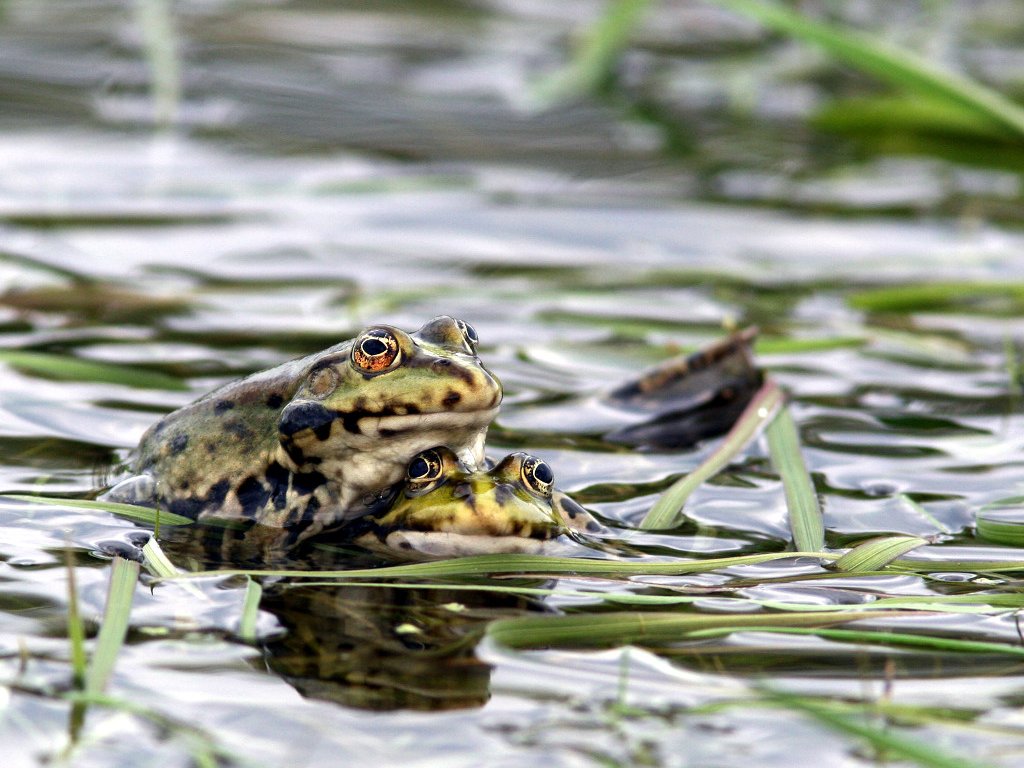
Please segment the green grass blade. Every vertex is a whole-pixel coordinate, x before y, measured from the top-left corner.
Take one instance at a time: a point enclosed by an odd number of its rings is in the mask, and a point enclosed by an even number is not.
[[[86,360],[74,357],[40,352],[4,349],[0,351],[0,362],[22,370],[52,378],[64,380],[117,384],[131,387],[183,391],[187,389],[186,384],[179,379],[166,374],[105,362]]]
[[[7,494],[0,497],[13,500],[54,506],[103,511],[153,525],[159,524],[176,526],[185,525],[191,525],[194,521],[189,518],[156,509],[129,504],[95,500],[75,499],[17,494]]]
[[[569,63],[564,69],[551,75],[537,84],[534,90],[536,98],[543,103],[549,103],[573,96],[596,92],[607,82],[617,59],[627,44],[630,35],[641,20],[650,4],[650,0],[610,0],[601,16],[587,31],[580,44],[576,46]]]
[[[1009,546],[1024,547],[1024,509],[1019,508],[996,508],[979,511],[976,517],[976,529],[978,537],[986,541]]]
[[[774,614],[691,614],[667,612],[624,612],[536,617],[532,616],[498,620],[488,625],[487,636],[499,644],[514,648],[565,646],[621,645],[630,643],[655,644],[685,640],[690,633],[706,630],[736,631],[759,626],[802,627],[828,626],[849,621],[904,615],[894,611],[861,611],[823,613],[817,612]]]
[[[70,547],[66,552],[66,564],[68,576],[67,586],[68,596],[67,626],[70,649],[70,656],[74,687],[81,690],[85,684],[87,665],[84,640],[85,634],[84,627],[79,608],[75,570],[72,553]]]
[[[927,540],[913,536],[888,536],[865,541],[850,550],[833,564],[836,569],[849,572],[867,572],[880,570],[896,559],[918,547],[928,544]]]
[[[256,640],[256,624],[258,616],[258,610],[262,594],[262,586],[258,581],[248,578],[238,632],[240,638],[245,642],[253,644]]]
[[[925,97],[913,100],[891,96],[844,99],[826,104],[813,116],[813,124],[819,128],[834,131],[867,134],[883,130],[955,136],[1004,143],[1009,136],[1006,131],[986,118],[964,109],[960,105]]]
[[[702,483],[725,468],[759,432],[783,402],[784,397],[780,388],[769,378],[754,397],[725,437],[719,447],[700,465],[687,475],[674,483],[655,503],[641,522],[639,527],[644,530],[668,529],[678,524],[680,513],[687,499]]]
[[[184,573],[174,565],[162,550],[157,539],[154,534],[142,548],[146,568],[154,575],[160,578],[171,578]],[[185,581],[181,586],[200,600],[206,601],[207,597],[193,585]]]
[[[758,627],[750,626],[743,631],[749,631],[820,636],[824,638],[849,643],[873,645],[890,645],[956,653],[990,653],[1014,656],[1024,656],[1024,647],[992,642],[964,640],[943,637],[879,631],[821,628],[787,627],[770,626]],[[692,636],[696,638],[714,637],[728,634],[730,630],[718,628],[694,632]]]
[[[752,18],[774,30],[820,46],[832,56],[903,91],[957,108],[1002,129],[1018,139],[1024,138],[1024,109],[995,91],[973,80],[941,68],[930,61],[857,30],[842,28],[812,20],[775,3],[756,0],[712,0],[717,4]]]
[[[881,287],[855,292],[847,296],[847,302],[852,308],[868,312],[887,313],[933,312],[946,310],[994,307],[1007,312],[1019,312],[1024,306],[1024,284],[1011,282],[962,281],[958,282],[931,282]]]
[[[174,578],[222,577],[232,575],[247,575],[253,577],[289,577],[295,579],[365,579],[479,577],[514,574],[521,575],[567,575],[624,578],[641,575],[676,575],[711,572],[724,568],[737,567],[799,557],[835,560],[839,555],[823,552],[778,552],[697,560],[676,560],[665,562],[600,560],[584,558],[518,554],[469,556],[440,561],[351,570],[323,570],[317,571],[236,569],[218,570],[181,574]]]
[[[808,698],[761,688],[761,692],[769,699],[792,709],[806,713],[831,729],[862,739],[881,751],[889,758],[897,758],[909,761],[926,768],[982,768],[981,764],[965,759],[962,755],[951,754],[945,745],[925,742],[903,736],[872,724],[863,717],[852,717],[839,713]]]
[[[91,662],[86,677],[86,692],[91,693],[102,693],[105,689],[126,635],[135,586],[139,575],[139,563],[118,557],[114,557],[112,566],[110,583],[104,615]]]
[[[796,548],[805,552],[824,549],[824,529],[822,515],[816,494],[801,453],[799,438],[795,424],[787,409],[783,407],[768,427],[766,434],[771,460],[783,483],[791,531]]]
[[[945,534],[952,534],[951,529],[939,520],[920,504],[907,495],[900,493],[897,497],[902,503],[934,527],[939,532]]]

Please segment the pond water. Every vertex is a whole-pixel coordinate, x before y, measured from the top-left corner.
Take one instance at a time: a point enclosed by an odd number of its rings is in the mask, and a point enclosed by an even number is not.
[[[542,106],[536,84],[565,62],[566,42],[600,14],[602,2],[315,3],[283,2],[131,3],[0,1],[0,346],[124,366],[158,377],[148,384],[50,378],[27,366],[5,366],[0,377],[0,492],[83,495],[100,486],[158,416],[230,379],[333,344],[375,321],[412,329],[439,313],[468,319],[481,335],[481,356],[504,384],[505,401],[487,442],[492,456],[523,447],[550,462],[560,485],[652,560],[779,552],[792,546],[783,487],[760,440],[688,500],[685,524],[658,534],[634,530],[657,495],[714,451],[715,440],[683,452],[635,452],[602,440],[593,396],[645,366],[721,337],[725,326],[760,326],[759,360],[788,393],[833,548],[892,533],[932,540],[916,557],[937,560],[1024,560],[1024,551],[978,537],[975,516],[984,505],[1022,493],[1024,435],[1018,367],[1024,243],[1019,148],[877,128],[850,135],[815,128],[814,117],[837,98],[874,92],[876,85],[714,6],[656,3],[621,60],[619,85],[611,96]],[[814,607],[862,604],[883,597],[1016,594],[1016,578],[952,565],[948,571],[841,575],[806,557],[686,576],[642,576],[626,582],[563,577],[549,599],[453,589],[266,584],[254,645],[236,637],[246,582],[220,577],[137,588],[128,636],[108,692],[120,705],[91,708],[73,749],[66,619],[70,556],[81,611],[93,629],[103,611],[112,556],[144,541],[146,529],[108,514],[0,501],[0,733],[5,765],[267,765],[788,766],[800,754],[820,765],[866,766],[902,759],[761,690],[764,684],[823,706],[848,702],[857,722],[980,765],[1024,763],[1024,671],[1018,655],[854,643],[831,637],[753,631],[630,648],[514,650],[480,634],[496,618],[609,612],[599,594],[686,596],[694,601],[658,610],[727,615],[769,601]],[[1024,13],[1016,2],[862,2],[843,4],[844,17],[1019,96]],[[888,616],[854,625],[884,631],[1022,645],[1012,610]],[[879,292],[927,281],[964,286],[922,303]],[[152,72],[175,116],[168,128],[153,105]],[[346,567],[341,554],[325,554],[317,567]],[[197,565],[167,545],[179,566]]]

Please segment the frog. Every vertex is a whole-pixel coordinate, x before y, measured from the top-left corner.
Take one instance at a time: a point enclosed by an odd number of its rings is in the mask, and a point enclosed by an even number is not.
[[[289,547],[363,513],[379,491],[403,480],[412,457],[431,447],[444,446],[469,468],[482,464],[485,435],[503,397],[500,381],[482,364],[477,354],[479,337],[472,325],[449,316],[438,316],[411,333],[384,324],[367,327],[353,339],[225,385],[162,418],[145,432],[128,466],[133,475],[103,494],[109,500],[155,506],[190,518],[252,524],[284,531],[281,544]]]
[[[471,468],[450,449],[440,446],[419,453],[409,464],[404,481],[395,488],[380,510],[365,514],[338,532],[341,537],[370,551],[394,559],[422,559],[479,554],[553,554],[570,552],[570,541],[581,535],[603,533],[603,527],[588,511],[554,485],[554,474],[548,462],[520,450],[486,466]]]

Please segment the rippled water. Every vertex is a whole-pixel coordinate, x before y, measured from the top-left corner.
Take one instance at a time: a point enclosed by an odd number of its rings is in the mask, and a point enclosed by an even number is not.
[[[184,390],[51,379],[9,366],[0,377],[0,491],[80,494],[96,487],[157,417],[228,379],[337,342],[373,321],[413,328],[442,312],[471,320],[507,395],[488,444],[494,456],[522,446],[550,461],[559,483],[640,549],[683,557],[784,550],[790,541],[783,490],[760,442],[695,494],[680,529],[658,534],[631,531],[660,492],[714,449],[713,442],[683,453],[634,452],[603,442],[597,394],[646,365],[721,336],[724,323],[761,326],[760,360],[788,392],[833,547],[887,532],[937,537],[921,556],[942,559],[1022,558],[975,536],[976,510],[1023,489],[1021,392],[1006,351],[1020,346],[1020,300],[997,295],[937,305],[930,311],[864,311],[853,297],[864,289],[937,279],[1018,283],[1024,278],[1019,152],[931,139],[912,142],[817,132],[806,120],[831,97],[872,88],[809,50],[768,38],[751,25],[695,3],[658,6],[622,63],[625,104],[589,101],[540,110],[530,85],[563,61],[565,37],[595,15],[600,3],[337,4],[252,2],[174,5],[184,91],[176,129],[154,129],[143,38],[133,6],[88,0],[58,4],[9,0],[0,6],[0,345],[132,366],[182,381]],[[1013,658],[864,647],[815,637],[747,632],[659,649],[511,651],[477,635],[495,617],[606,610],[590,598],[518,599],[479,592],[343,587],[266,588],[255,648],[235,640],[244,583],[220,579],[137,590],[128,645],[119,659],[111,692],[148,713],[92,709],[74,765],[193,765],[197,751],[187,734],[208,735],[226,757],[277,766],[380,765],[788,765],[812,748],[818,765],[877,765],[877,755],[796,711],[744,704],[757,680],[817,697],[889,702],[944,717],[887,721],[890,728],[991,765],[1021,764],[1023,674]],[[96,620],[106,595],[109,557],[145,537],[136,525],[101,514],[6,502],[0,503],[0,727],[6,766],[41,765],[65,748],[71,707],[45,690],[68,685],[65,552],[71,551],[83,615]],[[624,585],[563,578],[560,588],[698,595],[686,612],[736,611],[730,595],[822,606],[1015,586],[1012,580],[961,573],[839,577],[801,559],[688,577],[645,577]],[[843,12],[1009,91],[1018,90],[1022,11],[1010,2],[930,4],[857,2]],[[941,615],[875,622],[880,628],[1019,643],[1015,616]],[[793,339],[829,341],[800,353],[778,344]]]

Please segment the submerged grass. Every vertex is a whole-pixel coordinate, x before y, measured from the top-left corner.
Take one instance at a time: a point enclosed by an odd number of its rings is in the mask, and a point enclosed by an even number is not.
[[[827,639],[856,644],[909,647],[921,650],[955,653],[980,653],[997,654],[1024,657],[1024,647],[998,642],[966,640],[917,634],[863,630],[774,626],[767,624],[761,626],[746,626],[743,631],[808,635],[813,635]],[[728,628],[710,628],[705,630],[695,630],[691,636],[695,638],[717,637],[735,631]]]
[[[877,717],[873,717],[869,704],[864,707],[862,716],[853,716],[838,712],[814,699],[762,687],[760,691],[766,698],[785,707],[805,713],[829,728],[863,740],[880,752],[880,761],[887,762],[893,758],[908,761],[927,768],[984,768],[981,764],[973,762],[958,754],[952,753],[942,744],[936,744],[898,734],[878,723]]]

